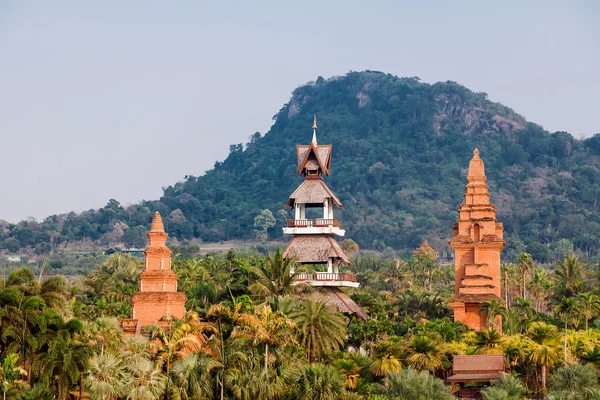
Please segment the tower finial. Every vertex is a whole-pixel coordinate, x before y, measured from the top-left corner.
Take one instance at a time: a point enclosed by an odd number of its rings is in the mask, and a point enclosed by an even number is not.
[[[164,233],[164,227],[162,219],[160,213],[156,211],[153,218],[151,226],[151,232],[157,232]]]
[[[470,182],[476,181],[480,181],[485,182],[486,180],[484,164],[479,155],[479,151],[476,147],[473,152],[473,157],[470,162],[468,171],[467,178]]]
[[[312,144],[315,148],[316,147],[318,146],[316,134],[317,125],[316,114],[314,116],[313,129],[313,133]]]

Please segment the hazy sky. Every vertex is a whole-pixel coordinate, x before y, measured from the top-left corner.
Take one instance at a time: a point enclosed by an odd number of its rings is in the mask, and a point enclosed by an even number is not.
[[[13,222],[31,216],[41,219],[51,214],[101,207],[112,197],[126,205],[144,199],[158,199],[162,193],[161,187],[176,183],[186,175],[200,175],[227,156],[229,144],[243,142],[255,131],[267,132],[277,111],[289,100],[292,89],[313,79],[368,69],[379,70],[401,76],[418,76],[426,82],[453,80],[506,105],[550,131],[565,130],[578,137],[600,133],[600,2],[596,1],[366,1],[241,1],[237,2],[165,1],[52,1],[0,0],[0,132],[2,139],[0,218]]]

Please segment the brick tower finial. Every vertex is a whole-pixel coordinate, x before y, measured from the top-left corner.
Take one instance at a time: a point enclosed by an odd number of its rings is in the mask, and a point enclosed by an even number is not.
[[[158,211],[156,211],[153,218],[151,225],[151,228],[150,232],[159,232],[164,233],[164,227],[161,215]]]
[[[487,179],[485,175],[484,163],[479,156],[479,150],[476,148],[473,153],[473,157],[470,162],[468,171],[467,178],[469,182],[485,182]]]
[[[166,240],[168,236],[164,229],[162,218],[158,210],[154,215],[151,226],[151,228],[147,235],[149,238],[149,248],[159,248],[166,247]],[[170,256],[170,250],[169,253]]]

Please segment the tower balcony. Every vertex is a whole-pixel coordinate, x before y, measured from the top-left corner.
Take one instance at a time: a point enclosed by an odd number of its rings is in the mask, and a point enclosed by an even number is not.
[[[345,232],[342,228],[341,222],[334,219],[295,219],[293,220],[287,220],[287,227],[283,229],[284,234],[288,234],[292,235],[299,234],[331,234],[339,236],[344,236]]]
[[[312,286],[319,287],[358,287],[359,285],[354,274],[344,273],[314,272],[316,273],[300,273],[296,275],[294,283],[307,283]]]

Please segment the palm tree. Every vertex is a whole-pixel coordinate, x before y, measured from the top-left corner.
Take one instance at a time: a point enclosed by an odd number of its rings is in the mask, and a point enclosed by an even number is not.
[[[475,345],[477,354],[504,354],[504,345],[505,339],[499,331],[493,330],[484,330],[475,332]]]
[[[533,364],[541,367],[542,387],[543,392],[546,393],[546,370],[548,366],[553,366],[558,363],[560,358],[558,354],[559,344],[559,337],[555,327],[541,322],[535,322],[529,327],[528,335],[536,344],[536,346],[531,354],[530,353],[529,359]]]
[[[527,330],[529,324],[537,319],[537,314],[532,305],[532,300],[519,297],[517,297],[516,302],[511,310],[515,313],[519,328],[519,333],[525,333]]]
[[[583,354],[580,354],[579,358],[585,362],[587,364],[589,364],[593,366],[598,369],[600,369],[600,347],[596,345],[591,349],[586,349]]]
[[[265,370],[262,366],[262,356],[255,350],[251,350],[244,364],[239,364],[225,372],[224,379],[225,385],[235,398],[241,400],[252,400],[256,399],[273,400],[281,398],[285,393],[287,386],[285,378],[286,373],[280,374],[276,368]]]
[[[534,298],[534,307],[537,312],[541,312],[545,310],[546,306],[546,300],[550,293],[553,283],[549,278],[549,274],[548,271],[542,268],[535,268],[531,277],[530,286],[530,292]]]
[[[325,355],[338,349],[344,344],[346,337],[346,328],[344,318],[331,307],[327,305],[325,300],[314,298],[302,299],[297,307],[292,313],[290,317],[295,322],[299,338],[299,344],[308,350],[309,358],[311,363],[315,362],[317,356]]]
[[[274,312],[268,305],[261,308],[257,313],[261,326],[258,333],[258,339],[265,344],[264,361],[264,372],[268,373],[269,347],[271,345],[276,345],[290,343],[294,342],[293,335],[293,324],[291,320],[285,317],[283,313],[278,311]]]
[[[578,295],[579,308],[583,317],[585,318],[585,328],[587,332],[589,326],[589,322],[593,317],[597,315],[600,310],[600,298],[599,296],[589,292]]]
[[[336,359],[333,365],[337,368],[339,372],[344,378],[345,388],[352,390],[356,389],[360,375],[360,368],[354,360],[345,358],[344,359]]]
[[[410,343],[407,350],[406,362],[414,368],[420,370],[424,369],[433,372],[442,367],[443,358],[443,354],[439,344],[439,342],[433,340],[429,337],[424,335],[418,335],[413,338]]]
[[[402,368],[401,360],[394,355],[386,353],[375,356],[374,361],[370,364],[370,371],[377,376],[386,376],[390,374],[399,372]]]
[[[505,310],[504,304],[496,298],[492,298],[484,302],[483,302],[480,309],[480,313],[487,312],[486,323],[489,329],[501,329],[496,318],[497,316],[501,316]]]
[[[293,258],[284,258],[280,248],[275,253],[268,256],[265,261],[265,264],[252,268],[257,277],[256,282],[251,286],[252,291],[258,292],[265,296],[285,296],[294,292],[294,282],[299,272],[301,272]]]
[[[125,364],[128,376],[129,376],[127,387],[128,399],[135,400],[140,400],[157,399],[160,395],[164,393],[166,377],[158,367],[151,361],[144,358],[136,358]]]
[[[150,326],[146,328],[152,331],[153,339],[150,345],[157,363],[168,376],[172,365],[176,360],[182,358],[186,353],[200,350],[202,343],[199,337],[192,326],[184,321],[181,321],[174,326],[166,329],[156,326]]]
[[[320,400],[336,400],[344,393],[344,380],[333,366],[329,366],[318,364],[311,364],[301,368],[293,375],[292,380],[291,394],[290,399],[297,400],[311,399]]]
[[[568,325],[569,321],[574,321],[579,311],[578,305],[576,301],[570,298],[565,297],[561,300],[560,304],[555,307],[555,313],[558,314],[561,319],[564,323],[564,361],[565,365],[567,361],[567,345]]]
[[[122,342],[123,332],[117,318],[104,317],[100,317],[89,323],[85,331],[89,338],[91,345],[99,345],[100,349],[100,355],[104,354],[105,350],[108,346],[109,350],[114,350],[112,347]]]
[[[212,359],[209,355],[191,354],[174,363],[171,373],[173,378],[175,388],[174,390],[182,400],[212,400],[214,397],[215,380],[212,374],[214,369],[222,367],[220,363]]]
[[[384,380],[383,385],[377,385],[377,392],[391,399],[408,399],[423,400],[427,399],[446,400],[453,400],[454,398],[451,392],[450,387],[445,385],[441,379],[437,378],[425,371],[419,371],[413,368],[408,368],[397,373],[388,375]]]
[[[40,357],[42,383],[52,384],[56,391],[58,400],[64,400],[73,386],[82,385],[81,379],[82,375],[87,369],[89,357],[92,353],[91,348],[87,345],[81,344],[71,339],[69,332],[65,330],[60,330],[54,339],[50,342],[48,351]]]
[[[96,356],[90,360],[88,374],[85,379],[84,383],[88,391],[93,398],[103,400],[114,399],[126,395],[126,370],[120,357],[108,353]]]
[[[576,294],[578,288],[583,281],[583,272],[587,264],[588,263],[580,261],[578,256],[574,255],[568,255],[556,264],[556,268],[554,272],[555,279],[559,287],[559,289],[556,294],[563,297],[570,297]]]
[[[535,263],[532,258],[530,254],[526,253],[521,253],[517,258],[517,263],[521,273],[522,277],[522,297],[526,300],[526,275],[531,272],[534,267]]]

